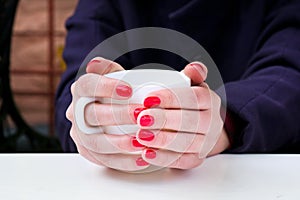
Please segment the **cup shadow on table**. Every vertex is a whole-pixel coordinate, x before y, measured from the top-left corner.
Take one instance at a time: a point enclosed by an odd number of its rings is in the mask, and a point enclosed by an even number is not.
[[[167,184],[171,182],[174,184],[178,184],[181,185],[193,181],[199,185],[203,184],[205,186],[211,183],[213,186],[217,183],[223,185],[224,183],[229,184],[235,179],[236,175],[236,171],[231,169],[234,168],[233,164],[237,164],[231,159],[229,163],[227,158],[219,157],[212,157],[206,159],[208,160],[201,165],[195,168],[187,170],[183,170],[166,168],[146,173],[131,173],[119,171],[107,168],[103,168],[98,171],[100,178],[104,177],[108,180],[127,183],[138,184],[142,184],[149,185],[158,183],[161,184]],[[247,167],[242,164],[240,164],[240,168]],[[247,173],[243,175],[248,177]]]
[[[115,179],[119,181],[138,183],[144,183],[163,182],[167,182],[177,180],[181,180],[188,177],[193,175],[189,171],[185,170],[171,169],[164,168],[156,171],[143,173],[131,173],[119,171],[108,168],[102,171],[101,170],[101,175],[107,176],[109,178]]]

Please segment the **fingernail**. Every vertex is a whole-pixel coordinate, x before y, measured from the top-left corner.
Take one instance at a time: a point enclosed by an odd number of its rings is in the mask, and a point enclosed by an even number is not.
[[[143,126],[150,126],[154,124],[154,118],[150,115],[145,115],[141,117],[140,120],[140,125]]]
[[[132,93],[132,91],[131,87],[130,87],[126,85],[118,85],[116,88],[116,92],[119,96],[126,97],[130,97]]]
[[[92,60],[86,65],[88,66],[92,64],[96,64],[101,63],[101,61],[96,59]]]
[[[136,137],[133,137],[132,140],[132,145],[135,147],[145,147],[145,146],[141,144],[137,141]]]
[[[144,105],[146,108],[150,108],[158,106],[161,102],[160,98],[155,96],[149,96],[151,97],[147,97],[144,101]]]
[[[154,159],[156,156],[156,152],[154,150],[150,149],[148,149],[147,151],[146,149],[145,156],[146,158],[150,159]]]
[[[138,116],[140,113],[141,112],[144,110],[148,109],[146,108],[137,108],[134,110],[134,114],[133,112],[135,120],[137,120]]]
[[[202,65],[199,63],[196,62],[189,64],[194,67],[201,75],[203,77],[205,77],[207,74],[206,68]]]
[[[149,163],[142,159],[144,158],[140,157],[136,160],[136,165],[139,166],[145,166],[149,165]]]
[[[154,136],[153,132],[152,132],[148,130],[140,130],[138,134],[138,138],[144,141],[151,141],[153,140],[155,136]]]

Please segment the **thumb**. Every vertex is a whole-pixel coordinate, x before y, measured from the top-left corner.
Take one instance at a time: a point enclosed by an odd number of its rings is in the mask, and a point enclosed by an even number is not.
[[[207,77],[208,70],[206,66],[203,63],[199,62],[193,62],[185,66],[185,68],[183,70],[184,74],[190,78],[192,82],[192,85],[198,85],[205,81]]]
[[[120,65],[117,63],[110,60],[104,59],[106,58],[98,57],[94,57],[87,65],[86,72],[89,73],[93,73],[97,74],[102,75],[113,72],[117,71],[121,71],[125,69]]]

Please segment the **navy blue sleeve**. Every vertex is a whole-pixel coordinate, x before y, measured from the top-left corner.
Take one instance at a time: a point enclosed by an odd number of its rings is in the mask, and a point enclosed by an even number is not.
[[[228,107],[233,114],[237,129],[232,133],[233,145],[229,152],[239,153],[252,152],[300,152],[300,39],[300,1],[277,0],[279,1],[269,1],[271,6],[265,10],[265,18],[262,24],[260,36],[255,51],[243,75],[234,81],[225,83]],[[80,0],[74,15],[67,22],[68,35],[64,56],[68,68],[62,77],[56,96],[56,130],[64,150],[74,152],[76,148],[68,133],[71,125],[65,117],[65,112],[71,101],[70,85],[73,83],[80,65],[86,56],[95,46],[108,37],[124,30],[123,24],[125,20],[120,15],[113,0]],[[251,41],[243,41],[247,44]],[[123,15],[128,17],[127,12]]]
[[[120,27],[122,24],[118,16],[112,1],[96,0],[80,0],[74,14],[66,23],[68,33],[64,55],[64,59],[68,67],[66,71],[62,76],[62,78],[57,90],[55,106],[55,119],[56,133],[61,143],[62,147],[65,152],[75,152],[76,148],[69,134],[71,123],[65,118],[65,113],[72,99],[70,90],[70,86],[74,81],[79,68],[85,57],[95,46],[105,39],[121,31]]]
[[[271,12],[266,16],[259,42],[256,48],[257,49],[255,54],[249,63],[248,69],[238,81],[232,82],[225,84],[228,107],[239,119],[234,126],[241,127],[232,134],[233,144],[232,148],[229,152],[241,153],[246,152],[250,153],[259,152],[300,152],[300,49],[300,2],[283,1],[285,5],[274,5]]]

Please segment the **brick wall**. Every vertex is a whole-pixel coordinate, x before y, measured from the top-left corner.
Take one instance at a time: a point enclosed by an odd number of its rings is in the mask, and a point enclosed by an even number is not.
[[[49,96],[41,95],[35,95],[29,94],[30,92],[37,93],[42,93],[49,90],[49,81],[47,74],[21,73],[17,71],[31,71],[29,70],[47,71],[49,64],[49,51],[48,24],[49,20],[48,16],[48,0],[20,0],[16,17],[13,36],[11,58],[11,83],[14,93],[14,97],[20,111],[27,122],[32,126],[44,124],[45,125],[49,124],[49,108],[50,104],[49,100]],[[54,54],[54,63],[52,67],[57,71],[62,71],[64,67],[61,61],[61,52],[64,45],[64,40],[66,33],[64,25],[66,20],[72,13],[78,0],[53,0],[54,10]],[[61,75],[57,74],[54,78],[55,86],[56,87]]]

